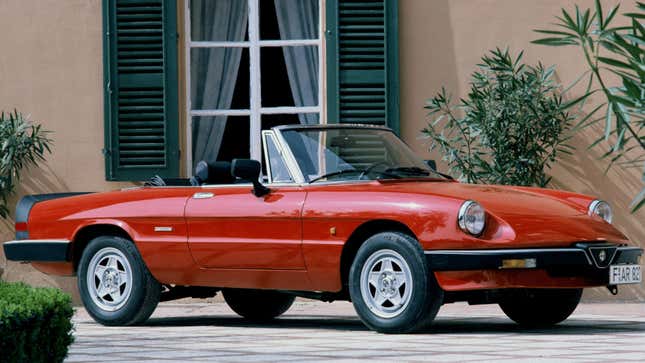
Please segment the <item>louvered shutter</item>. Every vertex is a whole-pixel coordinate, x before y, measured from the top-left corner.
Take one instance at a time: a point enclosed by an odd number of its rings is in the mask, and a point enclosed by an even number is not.
[[[145,180],[156,174],[165,177],[177,177],[179,172],[178,126],[177,35],[176,2],[171,0],[103,0],[104,18],[105,142],[106,179],[111,180]]]
[[[327,29],[326,33],[327,47],[327,117],[329,122],[387,125],[398,133],[399,129],[399,90],[398,67],[398,0],[327,0]]]

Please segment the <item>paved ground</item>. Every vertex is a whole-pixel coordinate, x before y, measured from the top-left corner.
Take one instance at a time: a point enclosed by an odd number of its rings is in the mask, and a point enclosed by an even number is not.
[[[570,319],[558,327],[547,330],[522,330],[509,321],[496,306],[469,306],[465,304],[444,305],[433,328],[426,332],[408,335],[385,335],[368,331],[355,315],[351,304],[342,302],[328,303],[302,301],[296,303],[284,317],[268,325],[249,324],[240,319],[222,303],[204,304],[162,303],[146,326],[122,328],[103,327],[93,322],[82,308],[75,315],[76,341],[71,348],[67,362],[132,361],[221,361],[226,362],[249,361],[347,361],[368,360],[372,362],[384,361],[485,362],[515,361],[548,362],[645,361],[645,304],[582,304]]]

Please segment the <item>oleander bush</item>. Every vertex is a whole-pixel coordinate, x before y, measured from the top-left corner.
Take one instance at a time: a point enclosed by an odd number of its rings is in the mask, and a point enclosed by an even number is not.
[[[62,362],[67,354],[68,348],[73,340],[71,319],[73,312],[70,296],[54,288],[34,288],[22,283],[9,283],[0,281],[0,362]]]
[[[0,218],[5,218],[9,215],[8,199],[14,192],[20,177],[20,171],[28,166],[35,165],[39,162],[44,160],[45,154],[51,152],[50,148],[51,140],[47,138],[48,131],[43,130],[41,126],[30,121],[18,111],[10,113],[0,112]]]
[[[422,131],[431,143],[431,149],[439,149],[449,167],[449,172],[462,181],[470,183],[534,186],[545,187],[549,182],[548,170],[561,154],[570,154],[574,148],[566,142],[571,138],[570,132],[578,116],[573,107],[585,98],[565,101],[561,94],[562,87],[554,80],[554,67],[545,67],[540,64],[533,66],[522,63],[522,53],[513,57],[508,50],[495,49],[482,58],[477,71],[472,74],[469,93],[457,102],[453,102],[445,89],[427,101],[425,107],[428,111],[429,125]]]

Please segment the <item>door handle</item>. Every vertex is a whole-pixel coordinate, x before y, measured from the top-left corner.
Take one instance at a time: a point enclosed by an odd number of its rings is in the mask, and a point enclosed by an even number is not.
[[[194,200],[195,199],[206,199],[211,198],[215,195],[213,193],[209,192],[198,192],[193,195]]]

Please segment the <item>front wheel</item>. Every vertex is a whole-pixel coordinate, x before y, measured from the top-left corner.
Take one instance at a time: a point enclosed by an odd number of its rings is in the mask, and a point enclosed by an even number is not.
[[[349,278],[349,289],[352,302],[360,318],[370,329],[385,333],[407,333],[423,328],[432,322],[443,302],[443,291],[438,285],[431,271],[429,271],[424,253],[417,241],[408,235],[396,232],[378,233],[369,238],[359,249],[350,269]]]
[[[147,320],[156,307],[159,301],[161,289],[160,285],[149,272],[135,246],[131,241],[115,236],[103,236],[93,239],[83,251],[79,264],[77,283],[82,301],[87,311],[92,318],[103,325],[117,326],[138,324]]]
[[[277,291],[267,290],[239,289],[226,289],[222,291],[224,299],[230,308],[239,315],[249,320],[262,321],[269,320],[279,316],[286,312],[291,306],[295,300],[295,296]]]
[[[524,289],[510,294],[503,299],[499,304],[504,313],[511,319],[522,326],[529,327],[548,327],[564,321],[573,313],[580,301],[582,294],[582,289]]]

